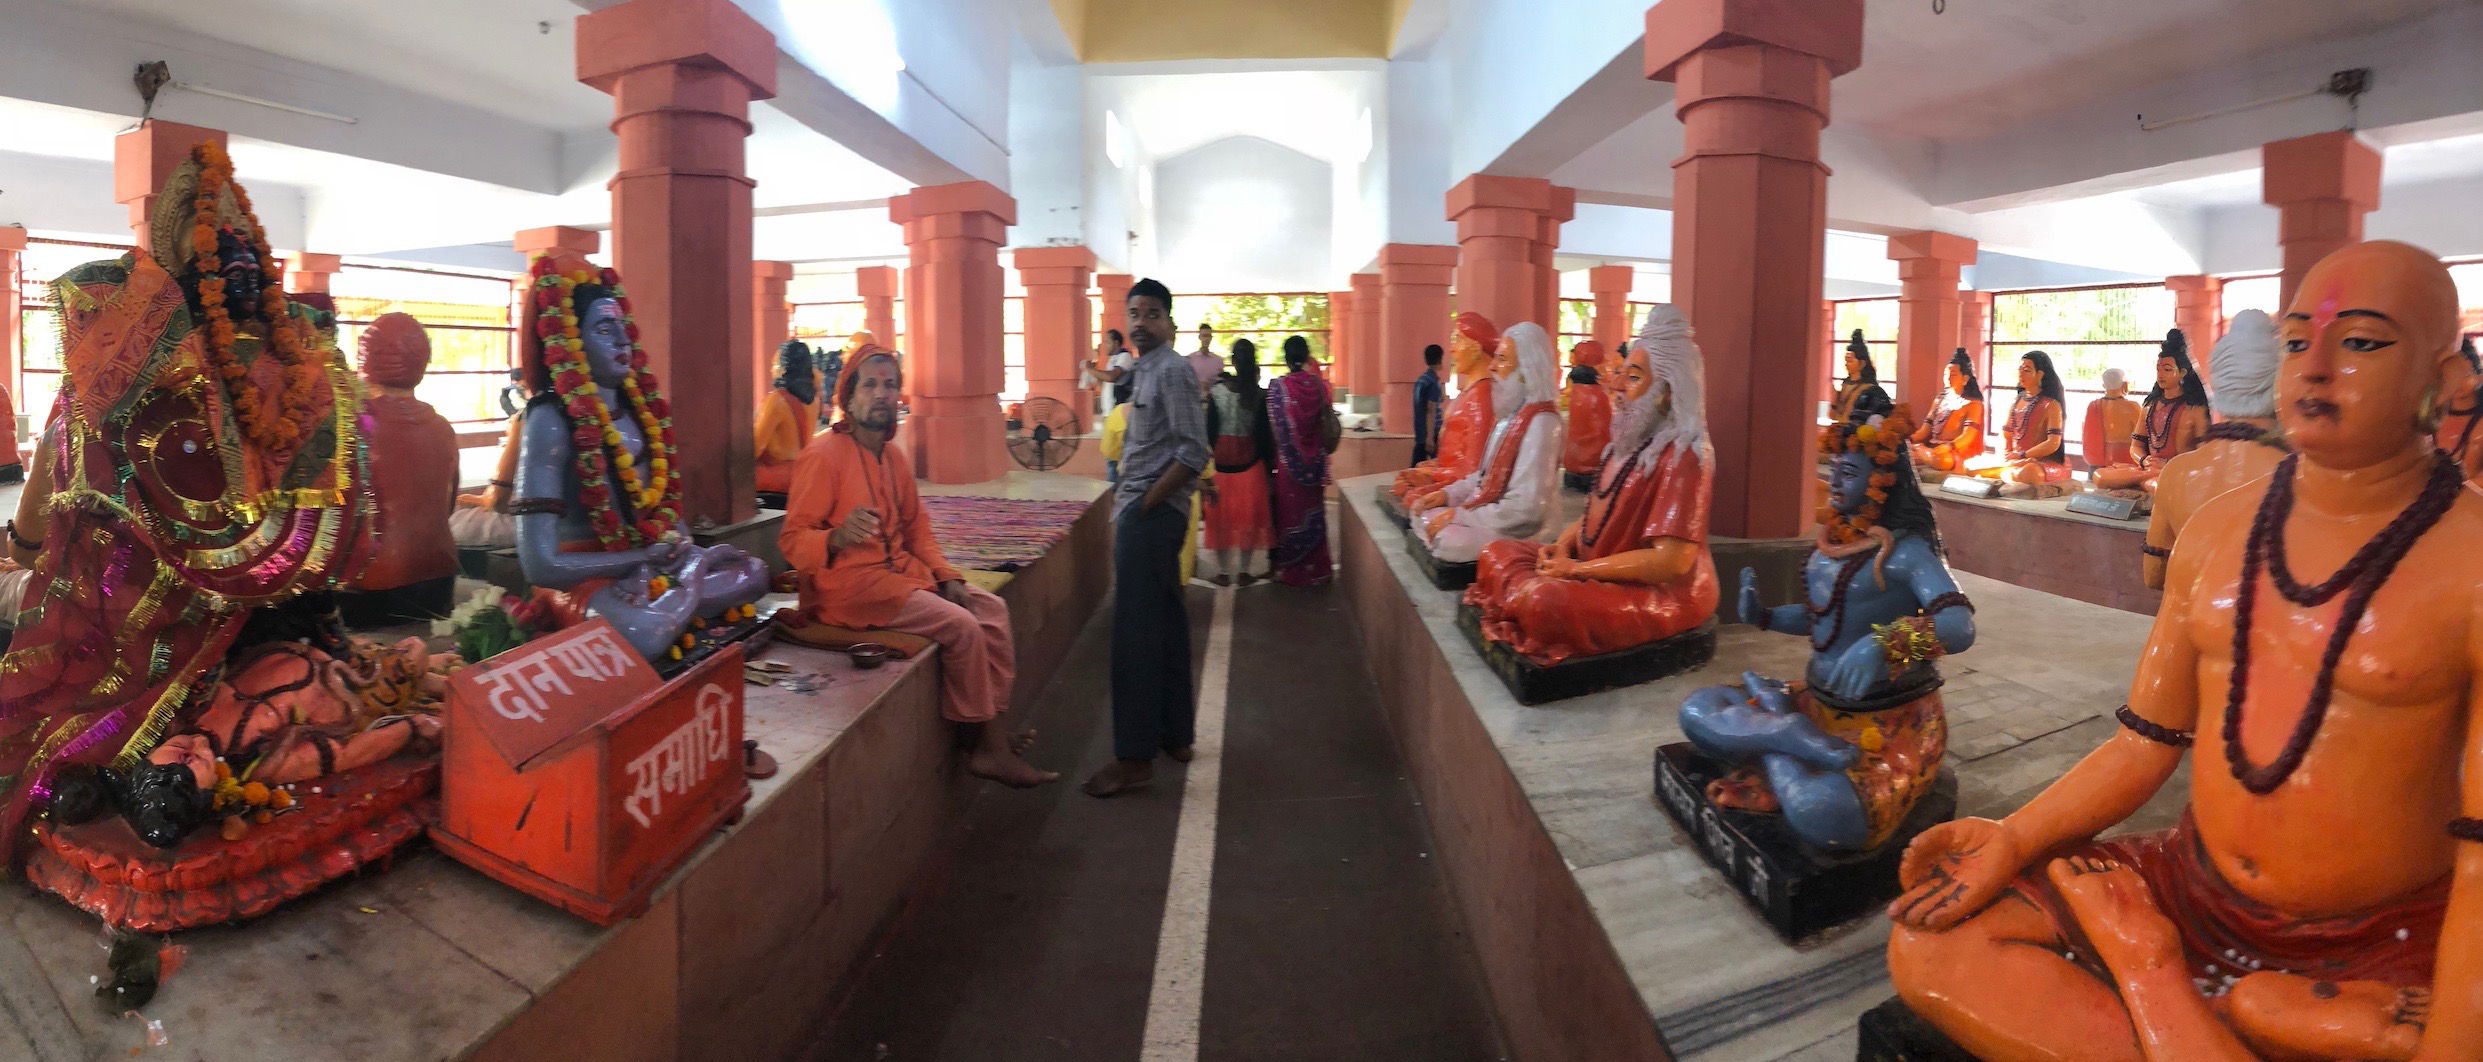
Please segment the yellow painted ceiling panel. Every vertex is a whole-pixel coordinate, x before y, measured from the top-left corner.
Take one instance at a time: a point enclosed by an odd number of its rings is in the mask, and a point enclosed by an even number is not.
[[[1100,63],[1227,59],[1385,58],[1407,0],[1050,0],[1083,62]]]

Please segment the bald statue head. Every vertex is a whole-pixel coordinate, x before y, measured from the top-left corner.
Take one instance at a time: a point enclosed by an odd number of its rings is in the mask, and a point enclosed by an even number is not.
[[[2429,445],[2423,410],[2439,408],[2443,380],[2464,371],[2458,352],[2458,298],[2449,273],[2433,254],[2397,241],[2372,241],[2342,247],[2311,268],[2277,327],[2283,359],[2277,378],[2277,414],[2289,441],[2311,462],[2338,470],[2364,468],[2402,455],[2410,445]]]
[[[409,392],[424,378],[430,357],[430,344],[425,330],[417,319],[403,312],[391,312],[380,316],[361,332],[358,342],[360,375],[370,384],[383,392]]]

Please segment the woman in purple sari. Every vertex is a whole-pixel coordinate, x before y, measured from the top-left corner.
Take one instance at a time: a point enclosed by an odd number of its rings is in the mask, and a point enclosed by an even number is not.
[[[1330,408],[1332,399],[1326,382],[1312,369],[1309,343],[1299,335],[1287,338],[1283,347],[1288,373],[1268,388],[1269,418],[1275,434],[1278,473],[1274,478],[1274,516],[1278,538],[1272,557],[1275,579],[1288,585],[1307,586],[1327,583],[1333,576],[1324,505],[1330,465],[1322,431],[1323,416]]]

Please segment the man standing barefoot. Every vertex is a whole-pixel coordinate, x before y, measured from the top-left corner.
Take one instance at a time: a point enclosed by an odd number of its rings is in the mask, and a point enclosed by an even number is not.
[[[1193,740],[1194,698],[1190,667],[1190,635],[1179,567],[1195,480],[1209,459],[1203,402],[1190,366],[1171,347],[1175,329],[1170,292],[1159,282],[1143,278],[1129,290],[1126,326],[1131,346],[1141,352],[1132,374],[1134,386],[1115,497],[1114,606],[1111,658],[1115,761],[1096,772],[1082,787],[1090,796],[1107,797],[1151,781],[1153,760],[1160,751],[1186,762]]]

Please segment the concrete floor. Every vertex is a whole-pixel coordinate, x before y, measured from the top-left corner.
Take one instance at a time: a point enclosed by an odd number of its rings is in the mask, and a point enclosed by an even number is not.
[[[1201,1060],[1486,1060],[1504,1057],[1467,941],[1428,851],[1428,833],[1391,743],[1340,592],[1264,585],[1235,593],[1231,675],[1199,1031]],[[954,827],[954,855],[932,874],[836,1019],[825,1056],[842,1060],[1079,1060],[1140,1058],[1185,770],[1161,760],[1154,788],[1099,802],[1073,786],[1110,756],[1107,696],[1109,612],[1100,612],[1029,719],[1043,731],[1037,762],[1064,772],[1065,782],[1031,793],[985,790]],[[1214,590],[1189,590],[1195,651],[1203,659]]]

